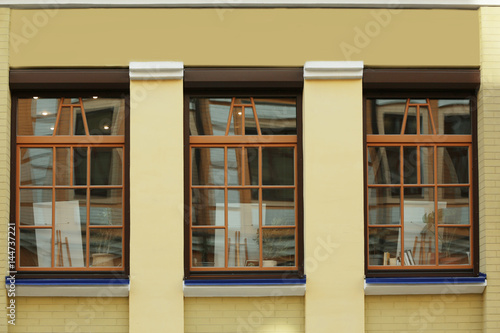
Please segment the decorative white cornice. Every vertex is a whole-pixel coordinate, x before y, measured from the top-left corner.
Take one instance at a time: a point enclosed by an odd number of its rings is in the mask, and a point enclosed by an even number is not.
[[[307,80],[321,79],[332,80],[355,79],[361,79],[363,74],[363,61],[307,61],[304,66],[304,79]]]
[[[174,62],[166,61],[164,62],[130,62],[129,67],[129,75],[131,80],[170,80],[183,79],[184,73],[184,67],[183,62]]]

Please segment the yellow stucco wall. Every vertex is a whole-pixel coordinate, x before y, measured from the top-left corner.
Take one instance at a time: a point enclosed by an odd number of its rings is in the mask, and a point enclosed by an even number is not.
[[[324,60],[363,60],[366,66],[411,66],[424,67],[479,66],[478,39],[478,13],[474,10],[326,9],[244,9],[214,8],[210,9],[72,9],[12,10],[10,64],[14,67],[104,66],[128,66],[130,61],[183,61],[186,66],[303,66],[305,61]]]
[[[304,297],[267,297],[249,298],[230,297],[226,298],[186,298],[184,303],[185,323],[185,333],[208,333],[215,332],[219,333],[226,332],[242,333],[259,332],[292,333],[304,333]]]

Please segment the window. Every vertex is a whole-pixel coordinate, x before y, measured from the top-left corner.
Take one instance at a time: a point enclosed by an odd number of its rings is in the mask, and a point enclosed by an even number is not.
[[[276,95],[250,94],[228,95],[187,93],[186,98],[186,108],[188,125],[187,178],[187,201],[190,208],[186,213],[187,225],[186,232],[187,248],[186,259],[187,275],[229,273],[233,276],[258,273],[298,272],[302,266],[301,174],[301,147],[299,143],[301,100],[298,94],[284,94]]]
[[[473,130],[474,99],[469,97],[422,98],[420,93],[418,98],[384,98],[370,97],[365,99],[364,115],[366,138],[366,199],[366,229],[367,269],[369,273],[419,270],[431,272],[444,271],[471,272],[477,263],[477,228],[474,207],[476,203]]]
[[[15,161],[15,214],[17,242],[16,246],[16,271],[21,272],[85,272],[124,271],[126,264],[124,249],[126,242],[127,208],[126,192],[127,174],[126,120],[127,114],[125,99],[118,94],[98,95],[67,93],[58,98],[42,92],[39,96],[14,96],[13,101],[13,110],[15,117],[15,152],[12,157]]]

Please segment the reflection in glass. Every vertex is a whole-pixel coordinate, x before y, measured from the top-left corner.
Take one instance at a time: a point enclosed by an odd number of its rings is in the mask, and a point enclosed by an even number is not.
[[[420,125],[420,134],[434,134],[434,131],[432,125],[431,115],[429,114],[429,110],[427,106],[422,106],[419,108],[421,124]]]
[[[439,265],[466,265],[470,264],[470,241],[469,228],[451,227],[438,227],[439,257]]]
[[[258,134],[258,130],[255,116],[253,107],[249,106],[244,108],[244,114],[245,120],[244,118],[245,126],[245,135],[256,135]],[[249,103],[250,103],[250,100],[245,101]]]
[[[262,149],[262,185],[294,185],[294,179],[295,175],[294,170],[294,147],[266,147]]]
[[[368,99],[365,110],[365,121],[367,134],[401,134],[402,126],[406,103],[406,99]]]
[[[224,189],[192,189],[192,225],[209,225],[224,226],[225,222],[225,210]]]
[[[56,168],[55,173],[56,181],[56,185],[70,185],[71,158],[71,153],[70,155],[71,148],[56,148]]]
[[[100,147],[98,148],[91,148],[91,185],[121,185],[122,183],[123,148]]]
[[[192,234],[192,263],[193,267],[225,267],[225,233],[224,229],[193,229]]]
[[[255,104],[262,135],[297,135],[296,124],[296,100],[292,98],[266,99],[259,99],[255,98]]]
[[[471,121],[470,100],[466,99],[441,99],[431,102],[433,104],[438,106],[438,117],[437,134],[460,135],[471,135]]]
[[[401,256],[400,251],[401,247],[400,240],[400,228],[369,228],[369,265],[386,266],[401,266]]]
[[[417,147],[403,147],[403,152],[404,174],[404,184],[417,184],[418,165],[417,154]]]
[[[21,225],[29,225],[48,226],[52,225],[52,189],[19,189],[20,197],[19,220]]]
[[[20,148],[20,155],[21,162],[20,171],[20,185],[25,186],[52,186],[52,180],[53,148]]]
[[[367,147],[368,169],[368,184],[400,184],[400,147]]]
[[[117,267],[122,266],[122,228],[90,228],[90,267]]]
[[[83,104],[89,132],[90,135],[124,135],[125,131],[124,125],[125,113],[125,102],[123,99],[109,98],[93,98],[83,99]],[[76,117],[76,127],[80,133],[84,128],[80,118]]]
[[[443,184],[467,184],[469,181],[469,164],[468,147],[437,147],[438,169],[439,171],[438,176],[438,183]]]
[[[469,187],[446,187],[444,188],[438,188],[439,215],[438,222],[440,224],[470,224],[469,203]]]
[[[295,266],[295,230],[288,228],[263,228],[262,233],[263,237],[262,242],[263,267],[282,266]]]
[[[122,189],[90,189],[90,210],[89,223],[92,225],[122,225],[123,221],[122,210]]]
[[[243,173],[242,166],[242,148],[228,148],[227,151],[227,178],[228,185],[242,185],[242,171]]]
[[[59,104],[59,100],[54,98],[40,98],[36,99],[30,98],[18,98],[17,113],[17,135],[40,136],[52,136],[54,128]]]
[[[412,135],[413,134],[417,134],[417,124],[416,120],[417,114],[417,109],[415,106],[412,106],[408,107],[407,117],[406,121],[404,134],[408,134]]]
[[[232,117],[231,115],[229,130],[228,134],[231,135],[244,135],[243,121],[244,117],[245,108],[241,106],[234,106],[232,112]]]
[[[60,111],[59,117],[58,121],[56,125],[56,135],[72,135],[71,113],[71,107],[62,107]]]
[[[259,185],[259,155],[258,148],[254,147],[249,147],[244,149],[244,163],[247,170],[244,176],[245,177],[244,181],[245,185]]]
[[[87,161],[88,147],[74,147],[73,150],[73,181],[74,185],[87,185]]]
[[[421,184],[434,184],[434,147],[420,147],[420,152]]]
[[[400,201],[400,188],[370,188],[368,191],[368,220],[370,225],[385,224],[399,225],[401,220]]]
[[[192,185],[224,185],[224,148],[192,148]]]
[[[291,226],[295,225],[295,210],[294,189],[263,189],[262,194],[263,198],[262,202],[263,216],[263,225],[268,226]]]
[[[51,267],[52,254],[51,253],[52,229],[21,229],[19,237],[20,243],[19,263],[21,267]]]
[[[226,127],[228,119],[231,102],[231,98],[191,98],[189,102],[189,119],[190,135],[225,135]]]

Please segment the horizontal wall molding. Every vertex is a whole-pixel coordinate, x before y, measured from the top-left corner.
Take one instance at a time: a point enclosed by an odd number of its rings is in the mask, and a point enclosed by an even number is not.
[[[305,8],[316,7],[349,8],[390,8],[394,9],[403,8],[434,8],[467,9],[476,9],[482,6],[500,6],[499,2],[494,0],[399,0],[396,2],[390,2],[378,0],[314,0],[310,1],[304,0],[240,0],[236,1],[218,0],[101,0],[26,0],[22,1],[18,0],[0,0],[0,6],[15,8],[67,8],[110,7],[203,7],[223,9],[228,8],[263,7],[290,7]]]
[[[182,79],[184,76],[184,67],[183,62],[166,61],[164,62],[130,62],[129,69],[130,73],[129,74],[131,80],[171,80]]]
[[[304,66],[304,80],[314,80],[319,79],[330,80],[361,79],[363,76],[363,61],[307,61]]]

